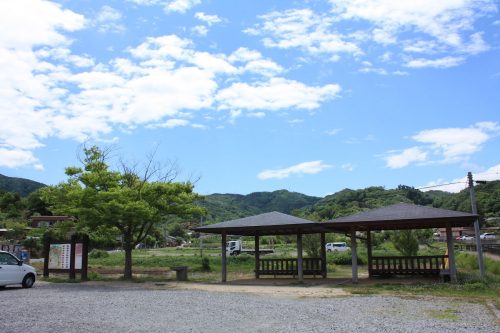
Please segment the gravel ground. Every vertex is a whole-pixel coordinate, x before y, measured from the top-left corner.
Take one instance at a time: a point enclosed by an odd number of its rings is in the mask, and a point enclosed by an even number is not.
[[[500,332],[495,317],[485,305],[452,301],[441,298],[404,298],[381,296],[348,296],[332,298],[309,298],[261,296],[251,294],[210,292],[198,290],[152,289],[140,285],[39,284],[32,289],[10,288],[0,291],[0,332],[147,332],[351,332]]]

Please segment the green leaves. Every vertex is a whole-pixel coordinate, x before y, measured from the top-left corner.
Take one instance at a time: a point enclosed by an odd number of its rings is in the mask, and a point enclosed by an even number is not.
[[[42,199],[49,204],[54,213],[72,215],[77,217],[80,229],[90,230],[91,239],[101,238],[109,242],[109,238],[102,234],[109,230],[119,230],[125,250],[131,255],[131,249],[137,244],[153,233],[155,225],[159,224],[167,215],[176,215],[182,217],[203,213],[203,209],[198,207],[194,203],[200,197],[193,191],[194,187],[192,183],[153,181],[148,180],[153,171],[146,168],[141,176],[134,168],[124,166],[122,172],[110,170],[109,166],[106,161],[106,152],[95,146],[84,150],[83,168],[73,167],[66,168],[66,174],[70,177],[67,181],[58,185],[48,187],[42,190],[41,195]],[[126,261],[126,274],[128,278],[131,273],[131,260]],[[148,160],[145,164],[150,167],[152,161]],[[98,230],[98,236],[92,237]]]

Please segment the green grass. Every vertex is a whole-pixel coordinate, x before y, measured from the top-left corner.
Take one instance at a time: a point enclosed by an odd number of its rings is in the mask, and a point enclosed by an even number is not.
[[[455,321],[459,320],[458,312],[456,309],[450,308],[446,308],[448,309],[440,310],[429,310],[425,312],[430,316],[428,317],[430,317],[434,319],[446,320]]]

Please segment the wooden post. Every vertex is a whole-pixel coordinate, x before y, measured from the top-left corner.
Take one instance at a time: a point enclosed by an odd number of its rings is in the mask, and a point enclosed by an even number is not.
[[[49,261],[50,243],[51,241],[50,236],[46,235],[44,238],[44,257],[43,276],[45,277],[49,277]]]
[[[260,256],[260,252],[259,245],[260,247],[259,240],[259,236],[257,233],[255,236],[255,278],[257,279],[259,278]]]
[[[221,282],[226,282],[227,280],[227,269],[226,250],[226,232],[222,232],[222,238],[221,242],[222,254],[221,252],[222,258],[222,263],[221,278]]]
[[[304,278],[303,277],[303,269],[302,242],[302,235],[300,231],[297,234],[297,260],[298,278],[300,283],[303,283]]]
[[[448,259],[450,274],[450,278],[451,282],[455,283],[457,282],[457,278],[455,260],[454,250],[453,239],[452,230],[450,225],[447,225],[446,228],[447,247],[448,251]]]
[[[372,251],[371,236],[371,232],[368,228],[367,233],[367,247],[368,265],[368,270],[369,276],[371,279],[372,275]]]
[[[89,236],[85,235],[83,239],[82,250],[82,259],[81,276],[81,280],[83,281],[87,281],[88,279],[88,273],[87,275],[88,269],[88,254],[89,240]]]
[[[321,241],[320,240],[321,246],[321,263],[322,277],[325,278],[327,277],[327,271],[326,252],[326,243],[325,234],[323,231],[320,235]]]
[[[75,267],[76,251],[76,236],[74,235],[71,236],[70,247],[70,260],[69,279],[70,279],[74,280],[76,277]]]
[[[356,233],[355,229],[352,229],[351,234],[351,245],[352,265],[352,283],[357,283],[358,281],[358,276],[357,257],[356,237]]]

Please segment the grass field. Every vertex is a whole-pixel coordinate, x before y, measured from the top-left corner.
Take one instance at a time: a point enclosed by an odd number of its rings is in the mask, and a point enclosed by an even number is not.
[[[482,282],[478,277],[477,258],[473,253],[458,253],[457,254],[457,264],[459,283],[455,284],[443,283],[437,283],[433,281],[415,279],[410,283],[397,279],[376,283],[353,285],[349,283],[332,285],[333,288],[345,288],[353,294],[378,294],[451,297],[466,298],[472,301],[489,302],[500,308],[500,262],[489,258],[485,258],[487,273],[487,278]],[[189,271],[189,280],[196,282],[218,282],[220,278],[221,265],[220,252],[216,249],[203,249],[203,256],[208,262],[210,267],[209,271],[204,270],[199,249],[189,248],[166,248],[147,250],[133,250],[133,263],[134,277],[137,282],[150,281],[163,281],[174,280],[175,276],[169,267],[178,266],[187,266]],[[94,280],[115,280],[120,278],[123,268],[124,252],[112,252],[102,257],[89,259],[89,279]],[[254,257],[249,255],[228,256],[228,280],[252,279],[255,264]],[[346,256],[346,254],[334,254],[328,253],[327,258],[329,278],[344,278],[348,281],[351,275],[351,264],[334,264],[345,260],[339,260],[339,256]],[[376,255],[391,255],[398,254],[390,245],[376,250]],[[265,258],[279,257],[287,257],[293,252],[293,248],[283,248],[281,253],[274,255],[266,255]],[[445,252],[441,247],[437,246],[421,254],[436,254]],[[367,276],[367,269],[366,265],[359,265],[359,277]],[[65,276],[59,275],[48,280],[53,282],[67,281]],[[367,256],[363,248],[359,252],[359,257]],[[40,272],[42,268],[39,263],[37,268]]]

